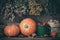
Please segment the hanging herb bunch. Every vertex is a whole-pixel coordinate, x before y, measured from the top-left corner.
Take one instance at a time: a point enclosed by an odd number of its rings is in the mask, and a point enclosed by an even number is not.
[[[43,6],[42,8],[41,4],[39,4],[34,0],[30,0],[29,3],[29,7],[30,11],[29,14],[32,15],[40,15],[40,14],[43,10]]]
[[[22,0],[12,0],[14,1],[10,1],[7,3],[6,4],[3,8],[2,11],[4,21],[5,20],[12,21],[10,20],[16,21],[18,21],[22,18],[24,17],[22,16],[26,14],[26,6],[23,2]],[[20,19],[18,18],[21,17]],[[19,20],[17,20],[17,19],[18,19]]]
[[[29,15],[36,15],[34,16],[39,15],[40,16],[47,15],[48,11],[47,12],[48,8],[48,0],[29,0]]]

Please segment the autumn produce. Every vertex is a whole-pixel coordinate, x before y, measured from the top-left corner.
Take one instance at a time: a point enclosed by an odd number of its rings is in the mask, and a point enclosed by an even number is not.
[[[36,30],[36,22],[31,18],[27,18],[23,19],[19,25],[20,27],[21,33],[26,36],[32,35]]]
[[[19,27],[17,25],[13,24],[10,25],[10,24],[6,26],[5,25],[4,32],[6,36],[17,36],[18,35],[20,31],[19,32]]]

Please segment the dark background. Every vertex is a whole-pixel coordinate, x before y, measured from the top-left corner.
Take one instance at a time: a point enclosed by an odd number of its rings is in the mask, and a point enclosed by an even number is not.
[[[54,18],[60,20],[59,17],[60,19],[60,1],[58,0],[48,0],[48,5],[49,3],[48,8],[50,13],[48,14],[50,15]],[[2,9],[5,5],[5,3],[7,3],[12,2],[13,4],[14,0],[0,0],[0,20],[3,20],[2,19],[3,14],[2,16],[1,13]],[[24,1],[25,0],[23,0],[23,1]],[[0,22],[1,22],[2,21],[0,21]]]

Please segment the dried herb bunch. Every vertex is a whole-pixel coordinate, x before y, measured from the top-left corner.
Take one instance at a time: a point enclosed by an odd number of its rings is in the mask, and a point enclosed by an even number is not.
[[[41,4],[38,3],[34,0],[30,0],[29,3],[29,8],[30,10],[29,14],[32,15],[40,15],[40,12],[44,11],[43,10],[43,6],[42,8]]]
[[[18,19],[24,18],[23,17],[23,15],[27,14],[26,13],[26,9],[27,9],[25,4],[24,4],[26,1],[23,3],[23,1],[21,0],[13,0],[15,1],[11,1],[5,4],[5,6],[3,8],[1,13],[3,14],[3,19],[6,20],[13,22],[14,21],[20,21]],[[22,18],[20,18],[20,17],[21,17]]]

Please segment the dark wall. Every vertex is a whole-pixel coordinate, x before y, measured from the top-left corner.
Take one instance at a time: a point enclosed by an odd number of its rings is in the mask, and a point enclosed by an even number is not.
[[[58,0],[48,0],[49,2],[49,7],[48,8],[50,12],[49,15],[50,15],[55,19],[60,20],[60,1]],[[2,22],[2,17],[1,13],[2,9],[5,5],[5,3],[7,3],[12,2],[13,4],[14,0],[0,0],[0,19]],[[55,8],[54,9],[54,7],[55,7]],[[43,18],[43,17],[42,16],[42,18]]]

